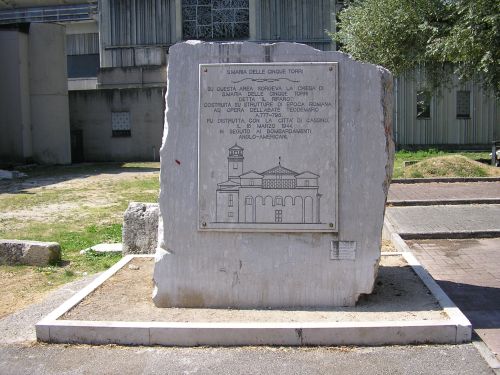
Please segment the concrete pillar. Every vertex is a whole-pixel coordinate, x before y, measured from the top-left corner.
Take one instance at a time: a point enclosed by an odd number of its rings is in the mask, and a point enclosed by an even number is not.
[[[0,76],[0,155],[0,162],[23,162],[32,156],[31,131],[29,84],[28,59],[28,28],[23,29],[0,30]]]
[[[256,0],[249,0],[249,40],[252,41],[256,41],[257,39],[257,21],[256,16],[257,18],[256,6],[257,8]]]
[[[30,25],[29,42],[29,51],[30,99],[32,134],[33,156],[36,162],[47,164],[71,164],[70,126],[67,81],[67,67],[65,47],[65,29],[63,25],[34,23]]]
[[[182,0],[175,0],[175,19],[176,33],[175,42],[181,41],[183,36],[182,35],[182,21],[183,23],[182,16]]]

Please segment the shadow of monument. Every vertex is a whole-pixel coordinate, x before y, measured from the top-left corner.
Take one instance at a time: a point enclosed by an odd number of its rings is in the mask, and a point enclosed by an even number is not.
[[[483,329],[500,328],[500,288],[489,287],[458,283],[449,281],[439,280],[438,284],[467,317],[471,322],[474,329]]]

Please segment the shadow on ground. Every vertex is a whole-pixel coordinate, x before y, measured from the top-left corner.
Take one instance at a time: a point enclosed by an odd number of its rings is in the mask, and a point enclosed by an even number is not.
[[[470,320],[474,329],[487,328],[500,328],[500,288],[478,286],[447,281],[438,281],[438,283],[445,292]]]
[[[84,178],[96,175],[103,174],[139,173],[156,172],[160,171],[159,163],[154,163],[150,162],[146,163],[136,162],[138,163],[82,163],[63,166],[37,166],[20,170],[27,175],[27,177],[10,180],[0,180],[0,193],[23,194],[34,194],[27,190],[29,189],[46,186],[70,180]]]

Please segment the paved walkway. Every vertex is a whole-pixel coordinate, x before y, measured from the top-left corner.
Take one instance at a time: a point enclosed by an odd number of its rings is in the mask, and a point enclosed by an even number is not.
[[[424,206],[398,207],[388,207],[386,210],[386,216],[393,225],[396,231],[404,238],[414,238],[425,234],[429,235],[428,238],[444,237],[453,233],[468,237],[472,237],[476,235],[491,233],[495,236],[500,236],[500,204],[478,204],[480,205]]]
[[[407,241],[408,245],[417,258],[439,284],[446,293],[470,320],[475,331],[494,353],[500,362],[500,237],[491,239],[439,240],[427,240]]]
[[[394,183],[390,186],[388,198],[388,204],[397,205],[427,202],[431,203],[437,201],[443,203],[449,203],[469,201],[477,202],[486,201],[492,201],[496,203],[500,203],[500,180],[493,182],[468,182],[446,183],[424,183],[406,184]]]
[[[500,238],[475,238],[481,235],[493,235],[500,237],[500,182],[492,182],[393,184],[390,188],[388,203],[397,207],[387,207],[386,215],[396,231],[404,238],[412,251],[448,295],[470,320],[476,333],[495,354],[497,361],[500,361]],[[442,239],[420,239],[418,238],[444,238]],[[465,239],[448,239],[460,237]],[[479,202],[483,204],[469,204]]]
[[[120,374],[118,375],[163,374],[284,374],[288,375],[317,374],[340,374],[344,375],[365,374],[376,375],[399,374],[412,374],[447,375],[453,374],[474,375],[494,375],[493,371],[486,363],[472,344],[454,345],[391,346],[366,348],[354,347],[325,347],[299,348],[277,347],[197,348],[137,347],[68,345],[0,346],[0,374],[4,375],[30,374],[43,375]]]

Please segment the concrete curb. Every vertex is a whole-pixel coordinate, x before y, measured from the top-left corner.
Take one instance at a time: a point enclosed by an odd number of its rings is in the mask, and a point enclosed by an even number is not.
[[[500,177],[442,177],[437,178],[416,178],[398,179],[394,179],[390,182],[393,184],[404,184],[425,183],[442,182],[442,183],[465,182],[493,182],[500,181]]]
[[[488,364],[495,372],[496,374],[500,374],[500,362],[493,353],[483,341],[473,341],[473,344]]]
[[[89,321],[57,320],[77,304],[135,257],[148,257],[148,255],[128,255],[86,287],[36,324],[37,341],[57,343],[147,345],[184,346],[201,346],[284,345],[288,346],[311,345],[376,345],[430,343],[461,343],[470,341],[470,324],[446,297],[439,287],[428,280],[423,281],[433,293],[437,293],[437,299],[450,318],[449,320],[383,321],[357,322],[247,323],[191,323],[145,322]],[[422,268],[416,260],[403,254],[414,269]],[[419,276],[426,273],[416,271]],[[390,255],[402,255],[397,252]]]
[[[401,200],[387,201],[387,206],[391,206],[395,207],[402,206],[420,206],[443,205],[451,205],[490,204],[500,204],[500,198],[479,198],[477,199],[462,199],[440,200]]]

